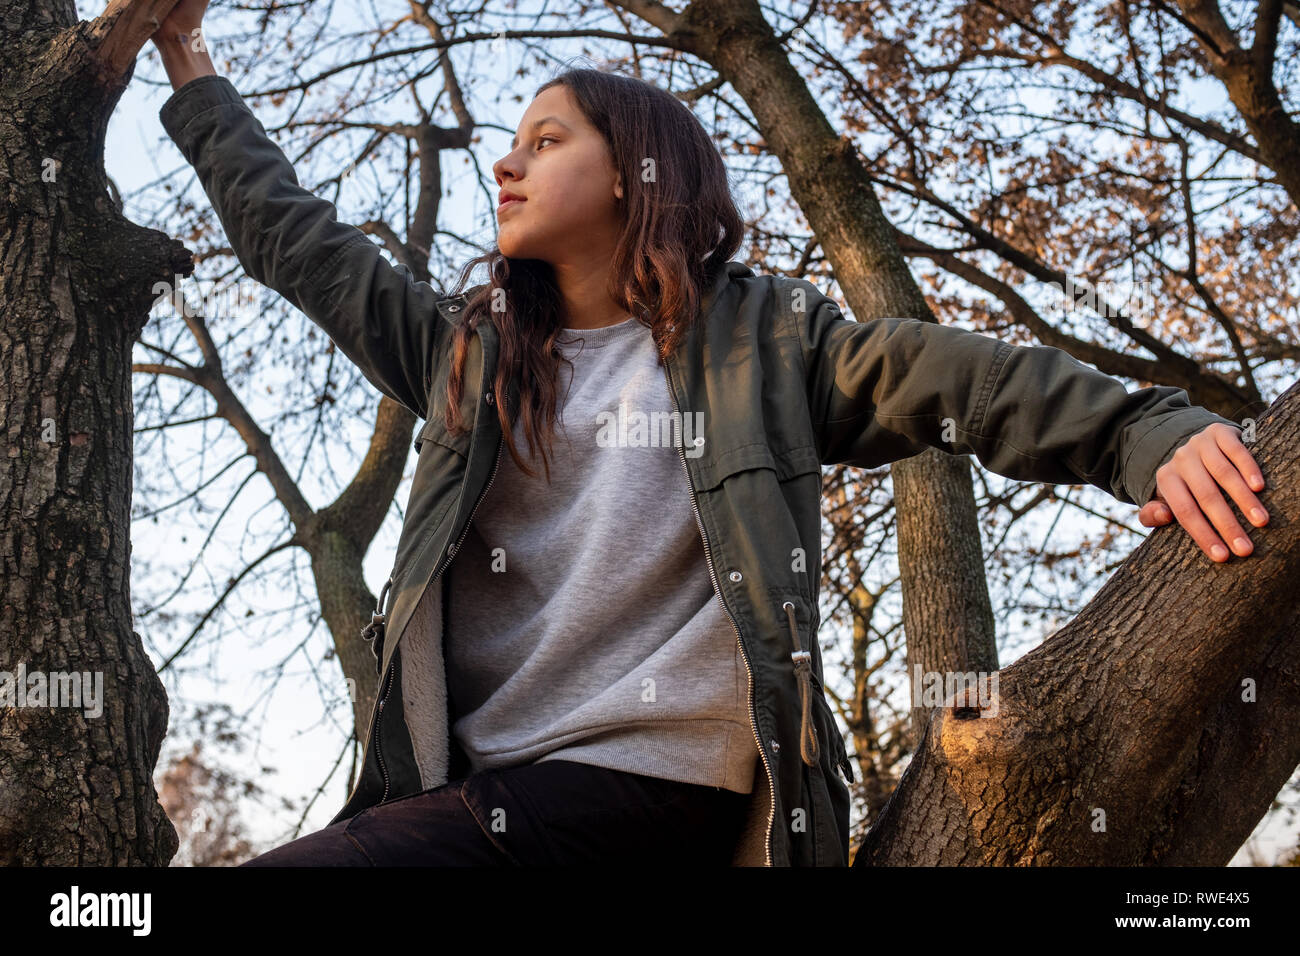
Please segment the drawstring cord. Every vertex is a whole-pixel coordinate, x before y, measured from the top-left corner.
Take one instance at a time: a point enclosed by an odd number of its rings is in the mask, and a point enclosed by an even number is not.
[[[365,626],[361,633],[362,640],[368,643],[375,640],[370,649],[376,657],[376,673],[379,674],[382,668],[383,637],[386,617],[383,611],[385,600],[393,582],[394,577],[390,576],[382,590],[370,623]]]
[[[802,758],[806,764],[814,765],[818,762],[819,748],[816,730],[811,718],[812,697],[811,678],[811,652],[802,649],[794,614],[794,604],[786,600],[783,605],[787,615],[790,631],[795,648],[792,657],[800,694],[802,715],[800,733],[800,748]]]

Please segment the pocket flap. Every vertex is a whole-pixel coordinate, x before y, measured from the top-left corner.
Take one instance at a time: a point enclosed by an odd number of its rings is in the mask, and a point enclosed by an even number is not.
[[[706,452],[699,469],[700,483],[699,490],[704,491],[715,488],[733,474],[756,468],[767,468],[774,470],[778,481],[785,481],[805,473],[821,471],[821,465],[815,449],[810,445],[785,451],[774,451],[764,440],[737,446],[711,459]]]
[[[413,444],[414,449],[418,455],[426,442],[431,442],[452,449],[462,456],[467,457],[471,434],[467,431],[460,435],[451,435],[443,419],[440,411],[436,416],[428,420],[419,430]]]

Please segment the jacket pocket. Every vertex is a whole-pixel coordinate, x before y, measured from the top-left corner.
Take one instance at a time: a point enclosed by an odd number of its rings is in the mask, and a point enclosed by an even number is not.
[[[760,433],[753,441],[734,446],[716,455],[706,454],[700,464],[699,471],[700,481],[699,490],[704,491],[712,490],[737,473],[760,468],[772,470],[778,482],[784,482],[808,473],[820,474],[821,466],[814,447],[810,444],[784,451],[775,451]]]
[[[775,470],[775,459],[766,444],[760,439],[726,449],[717,454],[707,451],[700,462],[698,470],[698,491],[709,491],[717,488],[727,479],[742,472],[762,468]]]
[[[472,432],[467,431],[459,435],[452,435],[443,420],[441,410],[436,417],[429,419],[418,431],[413,446],[416,453],[421,454],[423,447],[429,443],[451,449],[467,459]]]
[[[783,451],[772,452],[778,479],[783,482],[796,478],[804,474],[811,473],[821,475],[821,465],[815,447],[810,444]]]

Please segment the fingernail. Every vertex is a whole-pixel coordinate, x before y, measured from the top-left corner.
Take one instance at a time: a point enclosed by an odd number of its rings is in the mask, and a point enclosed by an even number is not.
[[[1214,559],[1220,561],[1227,559],[1228,554],[1227,550],[1221,545],[1215,544],[1211,549],[1211,554]]]
[[[1250,541],[1244,537],[1240,537],[1235,540],[1234,545],[1238,553],[1245,553],[1249,551],[1251,547]]]
[[[1263,509],[1257,507],[1252,509],[1251,515],[1254,520],[1261,523],[1267,520],[1267,515]]]

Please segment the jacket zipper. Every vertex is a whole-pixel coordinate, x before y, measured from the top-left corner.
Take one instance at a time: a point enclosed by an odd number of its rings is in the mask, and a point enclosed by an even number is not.
[[[432,575],[426,589],[444,572],[460,549],[461,545],[468,533],[473,517],[482,501],[485,497],[494,480],[500,463],[502,449],[504,445],[504,437],[502,436],[499,441],[493,468],[488,480],[480,493],[468,518],[464,529],[458,539],[445,555],[447,559],[446,563]]]
[[[381,697],[376,714],[373,736],[376,751],[376,755],[384,781],[384,789],[380,800],[381,804],[387,797],[390,787],[390,780],[382,756],[382,747],[380,741],[380,730],[382,722],[382,714],[385,702],[391,692],[395,669],[390,662],[390,666],[388,674],[388,679],[383,697]]]
[[[769,814],[764,842],[766,866],[772,867],[771,846],[771,835],[775,812],[776,797],[774,779],[758,732],[753,693],[754,688],[751,665],[738,627],[722,595],[713,564],[710,547],[697,504],[695,492],[686,460],[684,445],[678,444],[681,462],[686,474],[692,508],[702,539],[711,582],[719,600],[736,635],[736,640],[746,667],[748,687],[748,702],[751,727],[762,761],[769,788],[770,800]],[[666,359],[663,365],[668,381],[670,397],[675,412],[680,416],[671,373]]]

